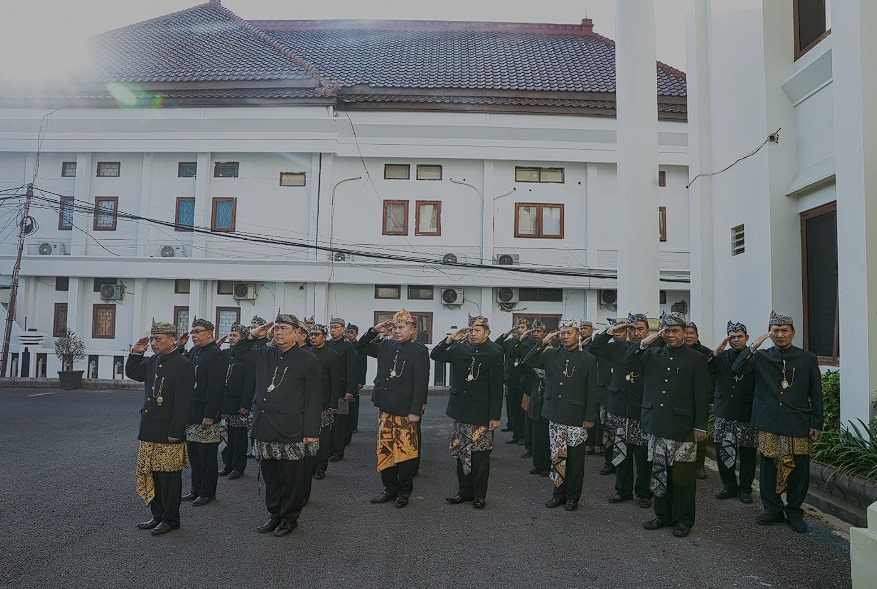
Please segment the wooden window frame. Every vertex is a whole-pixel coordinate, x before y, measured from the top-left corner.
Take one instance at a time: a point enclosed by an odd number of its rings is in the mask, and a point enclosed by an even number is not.
[[[435,329],[434,322],[434,312],[409,311],[412,317],[416,318],[419,317],[428,317],[430,329],[425,338],[421,343],[428,345],[432,345],[432,333]],[[374,311],[373,315],[374,321],[374,325],[376,325],[380,322],[379,319],[384,320],[383,317],[390,316],[387,318],[392,318],[396,311]]]
[[[410,172],[411,164],[384,163],[384,180],[410,180],[411,176]],[[406,177],[402,178],[392,177],[388,177],[387,172],[388,168],[392,166],[393,167],[406,167],[408,172]]]
[[[565,207],[563,203],[515,203],[514,224],[514,237],[519,238],[526,238],[530,239],[534,238],[549,239],[563,239],[565,231]],[[536,224],[536,234],[532,235],[524,234],[519,233],[519,211],[521,207],[537,207]],[[543,208],[560,208],[560,235],[543,235]]]
[[[113,178],[120,177],[121,173],[121,161],[99,161],[96,165],[96,177]],[[117,166],[117,174],[101,174],[101,167],[105,165],[111,165],[114,164]]]
[[[195,197],[177,197],[175,205],[175,222],[174,230],[180,232],[192,232],[194,227],[194,208],[193,211],[193,219],[191,227],[185,226],[181,224],[180,215],[180,204],[183,202],[192,202],[194,207]]]
[[[440,164],[417,164],[415,178],[419,181],[441,181],[443,178],[443,166]],[[438,178],[422,178],[420,175],[421,168],[438,168]]]
[[[514,178],[515,182],[528,183],[542,183],[565,184],[565,168],[561,167],[549,167],[527,166],[515,166]],[[539,178],[536,180],[518,180],[518,170],[523,170],[538,171]],[[542,179],[543,171],[559,171],[561,175],[561,181],[551,181]]]
[[[667,242],[667,210],[665,206],[660,206],[659,209],[659,242]]]
[[[218,295],[222,295],[226,296],[234,294],[234,286],[237,281],[229,280],[217,280],[216,283],[217,284],[216,293]],[[227,292],[221,291],[222,283],[227,283],[231,284],[231,289]]]
[[[806,224],[809,219],[831,212],[837,212],[837,200],[800,213],[802,280],[802,312],[803,338],[803,348],[809,351],[808,284]],[[833,356],[817,356],[818,365],[840,366],[839,345],[839,297],[836,293],[834,329],[834,335]]]
[[[240,173],[240,162],[231,161],[227,162],[214,162],[214,166],[213,177],[216,178],[226,179],[227,178],[238,178]],[[221,166],[231,166],[235,166],[235,170],[233,175],[221,175],[218,173]]]
[[[237,197],[215,197],[212,199],[211,222],[211,231],[216,232],[231,233],[236,231],[236,211]],[[217,228],[216,221],[217,205],[224,202],[232,202],[232,213],[231,228]]]
[[[178,178],[197,178],[197,162],[184,162],[180,161],[182,162],[178,162]],[[184,167],[188,169],[190,166],[194,166],[194,173],[191,175],[185,175],[181,172],[183,172]]]
[[[382,235],[403,236],[408,236],[408,231],[409,201],[405,200],[383,200],[382,217],[381,221],[382,225]],[[387,213],[389,205],[404,205],[404,224],[401,230],[397,231],[392,231],[387,228]]]
[[[284,187],[305,187],[307,182],[306,177],[306,172],[281,172],[280,175],[279,186]],[[284,183],[284,177],[289,178],[301,178],[301,183]]]
[[[407,300],[435,300],[435,285],[407,285]],[[412,296],[412,289],[430,289],[431,294],[429,298],[420,297],[416,297]]]
[[[72,196],[60,196],[59,209],[58,230],[72,230],[73,226],[72,222],[68,225],[64,223],[64,217],[65,207],[69,206],[71,209],[71,216],[75,215],[75,198]]]
[[[92,321],[92,339],[115,339],[116,325],[116,305],[112,304],[93,304]],[[98,335],[96,331],[97,323],[97,316],[99,311],[104,309],[112,311],[112,328],[109,335]]]
[[[190,279],[174,279],[174,294],[190,294],[191,290]],[[180,290],[180,281],[185,281],[187,286],[187,290]]]
[[[831,28],[827,27],[824,32],[805,47],[801,48],[800,46],[799,15],[799,0],[793,0],[793,22],[794,44],[794,61],[798,60],[822,41],[831,33]]]
[[[93,219],[93,231],[115,231],[117,228],[117,222],[119,197],[115,196],[100,196],[95,198],[95,203]],[[98,226],[98,219],[101,214],[100,207],[100,201],[113,201],[114,203],[112,225],[109,227],[102,227]]]
[[[401,285],[387,284],[375,284],[374,287],[374,299],[379,300],[401,300]],[[392,297],[388,297],[378,296],[378,288],[394,288],[398,289],[398,296]]]
[[[67,322],[68,314],[68,303],[54,303],[53,328],[53,337],[61,337],[64,335],[64,331],[68,326]],[[64,318],[63,325],[59,319],[60,311],[63,309]]]
[[[442,202],[433,200],[419,200],[415,202],[415,236],[441,236],[441,222]],[[436,231],[419,231],[420,209],[421,205],[436,205],[437,209]]]
[[[173,306],[173,314],[172,316],[174,324],[177,329],[177,337],[189,331],[188,323],[188,319],[190,310],[188,305]],[[187,318],[186,325],[180,325],[179,320],[179,311],[185,310],[187,314]]]
[[[241,317],[241,307],[229,307],[225,306],[223,307],[216,307],[215,316],[215,322],[214,324],[215,328],[214,337],[218,339],[220,337],[219,333],[220,323],[220,314],[223,312],[236,312],[236,319],[234,323],[240,323]]]
[[[77,161],[63,161],[61,168],[61,178],[75,178],[77,170]],[[72,166],[72,174],[65,173],[68,171],[68,166]]]

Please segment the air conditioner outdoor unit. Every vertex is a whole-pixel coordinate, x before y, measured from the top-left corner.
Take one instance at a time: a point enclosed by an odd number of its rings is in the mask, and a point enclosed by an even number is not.
[[[451,264],[455,264],[459,261],[456,255],[452,253],[448,253],[443,256],[442,260],[442,264],[450,265]]]
[[[452,307],[459,307],[464,301],[464,291],[460,288],[443,288],[441,294],[442,305]]]
[[[337,262],[352,261],[352,256],[344,252],[336,251],[338,252],[329,252],[329,259]]]
[[[184,246],[180,245],[163,245],[160,249],[160,257],[186,257]]]
[[[513,304],[519,302],[519,289],[510,287],[501,287],[496,290],[496,301],[505,304]]]
[[[38,248],[38,253],[41,255],[68,255],[66,248],[66,244],[63,242],[42,242]]]
[[[688,304],[686,300],[681,300],[671,305],[671,311],[680,313],[687,316],[688,310]]]
[[[496,265],[520,265],[519,254],[504,253],[502,254],[496,254]]]
[[[100,299],[106,301],[117,301],[122,299],[124,294],[124,286],[120,284],[102,284],[100,288]]]
[[[237,300],[255,300],[256,296],[256,288],[255,284],[249,283],[235,283],[233,291],[233,298]]]
[[[609,308],[613,309],[616,308],[617,298],[617,290],[604,290],[600,292],[600,306],[604,308]]]

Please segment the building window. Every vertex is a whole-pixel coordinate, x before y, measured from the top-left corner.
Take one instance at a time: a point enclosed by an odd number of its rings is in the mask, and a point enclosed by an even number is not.
[[[519,300],[523,302],[563,302],[563,289],[535,288],[519,288]]]
[[[831,21],[830,3],[823,0],[793,0],[794,42],[794,59],[798,59],[816,45],[830,33]]]
[[[192,178],[196,177],[197,171],[197,162],[178,162],[178,177],[185,178]]]
[[[744,225],[741,224],[731,228],[731,255],[734,256],[744,253],[745,249],[745,236]]]
[[[95,304],[93,307],[92,338],[99,339],[115,339],[116,304]]]
[[[295,187],[302,187],[306,185],[306,172],[284,172],[280,174],[280,186]]]
[[[408,300],[433,300],[434,296],[434,286],[422,286],[408,285]]]
[[[432,336],[433,312],[417,312],[411,311],[410,313],[417,323],[417,337],[416,341],[422,344],[427,345],[432,344]],[[375,311],[374,314],[375,325],[384,321],[392,320],[395,313],[394,311]]]
[[[515,182],[559,183],[564,183],[564,168],[549,168],[527,167],[515,166]]]
[[[229,334],[233,325],[240,322],[240,307],[216,307],[216,323],[215,321],[216,330],[215,337],[218,337]]]
[[[441,236],[441,201],[416,201],[415,216],[415,235],[422,235]]]
[[[93,283],[93,292],[98,293],[102,290],[103,285],[110,284],[118,284],[118,278],[94,278]]]
[[[190,294],[190,279],[175,279],[174,284],[174,294]]]
[[[375,285],[374,290],[374,299],[401,299],[401,285]]]
[[[96,197],[94,215],[93,230],[98,231],[111,231],[116,230],[117,222],[118,197]]]
[[[408,235],[408,201],[385,200],[383,203],[383,220],[382,233],[385,235]]]
[[[69,277],[59,277],[61,276],[55,278],[55,291],[61,292],[65,292],[69,290]]]
[[[68,303],[55,303],[54,308],[53,333],[53,337],[59,337],[63,336],[67,327],[68,307]]]
[[[836,201],[801,213],[802,255],[804,292],[803,301],[804,349],[816,354],[820,363],[839,365],[838,261]]]
[[[96,177],[120,177],[120,162],[97,162]]]
[[[176,202],[175,225],[174,229],[177,231],[191,231],[194,225],[195,198],[191,197],[177,197]]]
[[[237,178],[239,175],[239,162],[216,162],[214,166],[214,177],[221,178]]]
[[[549,333],[558,329],[561,315],[557,314],[543,314],[521,313],[512,313],[513,325],[517,325],[520,319],[524,318],[530,321],[532,326],[533,319],[537,319],[545,325],[546,333]]]
[[[564,210],[564,204],[515,203],[515,237],[563,238]]]
[[[661,187],[666,187],[666,171],[662,170],[659,170],[658,175],[658,186]]]
[[[189,331],[189,306],[174,306],[173,318],[177,331],[177,338]]]
[[[384,179],[393,180],[406,180],[410,179],[410,164],[385,164],[384,169]]]
[[[69,178],[76,176],[76,172],[77,162],[62,162],[61,177]]]
[[[418,164],[416,170],[416,180],[442,180],[442,165],[422,165]]]
[[[219,232],[234,232],[236,220],[236,198],[218,197],[213,199],[212,203],[211,230]]]
[[[659,207],[659,222],[658,226],[659,230],[659,242],[667,242],[667,216],[666,207],[661,206],[663,207]]]
[[[71,230],[73,225],[74,211],[74,197],[70,196],[60,196],[59,216],[58,229],[63,230]]]
[[[221,280],[217,282],[217,294],[222,295],[232,295],[234,292],[234,288],[235,282],[233,281]]]

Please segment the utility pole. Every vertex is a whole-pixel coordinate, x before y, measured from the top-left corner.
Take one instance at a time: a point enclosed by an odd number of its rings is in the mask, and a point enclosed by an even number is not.
[[[23,210],[19,228],[19,241],[16,262],[13,270],[9,304],[6,319],[2,353],[2,363],[0,363],[0,377],[7,377],[8,360],[18,289],[22,258],[26,235],[25,229],[27,221],[29,217],[29,209],[33,195],[33,183],[29,183],[27,187],[25,204]]]

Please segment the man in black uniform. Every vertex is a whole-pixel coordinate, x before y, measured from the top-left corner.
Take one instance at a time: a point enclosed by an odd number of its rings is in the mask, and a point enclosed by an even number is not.
[[[334,462],[343,459],[345,448],[351,441],[351,429],[349,416],[352,404],[356,403],[358,398],[358,388],[356,384],[356,354],[352,345],[344,338],[345,320],[337,317],[330,319],[329,330],[330,338],[326,345],[340,356],[341,371],[340,396],[337,403],[337,409],[332,429],[332,451],[329,460]]]
[[[310,462],[304,459],[315,456],[319,440],[322,393],[321,364],[316,355],[300,346],[294,332],[307,329],[294,315],[278,314],[275,322],[254,328],[246,339],[242,338],[236,346],[249,353],[255,372],[255,394],[253,429],[261,472],[265,482],[265,504],[271,517],[256,529],[262,533],[272,532],[276,537],[288,535],[295,529],[304,504],[307,486],[311,480]],[[273,326],[273,345],[254,349],[253,341],[265,336]]]
[[[760,492],[764,511],[756,520],[758,524],[766,525],[787,520],[794,532],[805,533],[807,528],[801,507],[809,487],[809,467],[812,442],[818,440],[823,424],[821,376],[815,355],[792,345],[795,332],[791,317],[772,312],[769,321],[770,331],[759,338],[735,360],[731,370],[740,375],[748,362],[754,372],[755,388],[752,412],[752,426],[757,431],[756,442],[760,454]],[[757,350],[769,336],[774,346],[766,350]],[[780,495],[784,490],[786,494],[785,507]]]
[[[589,321],[582,324],[583,328],[588,335],[582,339],[582,346],[597,357],[597,420],[594,430],[589,433],[589,438],[585,446],[586,455],[602,451],[604,463],[599,472],[602,476],[616,473],[616,467],[612,461],[613,432],[607,432],[603,425],[607,419],[606,408],[607,388],[612,380],[613,372],[621,370],[620,361],[626,348],[622,349],[613,344],[608,347],[598,346],[601,351],[600,355],[595,354],[592,349],[593,339],[593,324]],[[607,343],[616,340],[623,340],[627,332],[621,332],[614,338],[610,338]]]
[[[710,376],[706,357],[684,345],[685,317],[679,313],[665,314],[661,318],[659,331],[644,338],[624,360],[624,371],[636,370],[641,364],[644,381],[642,412],[642,428],[649,436],[649,459],[653,462],[651,488],[655,495],[654,507],[656,518],[643,524],[644,529],[653,530],[672,525],[674,537],[687,537],[695,521],[696,467],[696,442],[704,440],[707,434],[708,406],[710,394]],[[660,336],[666,341],[666,346],[652,345]]]
[[[225,381],[229,362],[214,340],[214,324],[204,319],[194,319],[190,333],[194,347],[185,354],[195,367],[195,378],[193,398],[186,433],[191,471],[191,491],[181,499],[191,501],[194,506],[206,505],[215,498],[218,475],[218,448],[220,440],[220,407],[225,390]],[[181,338],[184,345],[186,338]]]
[[[256,454],[254,444],[254,440],[252,434],[252,413],[250,413],[248,421],[248,427],[249,449],[247,456],[249,458],[256,458]],[[248,327],[252,330],[268,323],[265,319],[257,315],[254,315]],[[264,347],[270,343],[269,339],[266,336],[254,341],[253,349]]]
[[[427,400],[430,360],[426,348],[414,341],[416,334],[416,320],[404,309],[394,315],[393,319],[370,328],[357,344],[356,350],[376,358],[378,363],[372,400],[379,410],[379,427],[377,445],[377,468],[380,473],[384,489],[379,495],[371,499],[372,504],[394,501],[397,508],[404,508],[408,503],[413,487],[413,478],[419,451],[417,427]],[[378,335],[393,336],[378,341]]]
[[[537,318],[534,318],[531,329],[525,333],[517,352],[520,357],[518,369],[520,374],[521,406],[525,449],[520,458],[531,458],[533,454],[533,423],[529,416],[529,408],[535,380],[535,374],[532,369],[524,365],[524,359],[529,356],[531,351],[539,346],[546,333],[544,323]]]
[[[150,338],[142,338],[133,345],[126,363],[126,375],[133,380],[144,382],[145,400],[142,410],[138,438],[140,442],[136,469],[137,493],[151,509],[152,519],[136,524],[141,529],[150,529],[153,535],[160,535],[180,527],[179,511],[182,491],[182,471],[188,461],[184,441],[186,422],[191,403],[194,380],[194,369],[191,362],[175,351],[176,327],[169,323],[153,323]],[[151,344],[153,356],[144,358],[147,343]]]
[[[227,446],[221,451],[224,467],[218,474],[233,480],[241,477],[246,467],[247,433],[249,422],[249,415],[253,400],[254,378],[252,365],[247,356],[235,352],[234,346],[241,337],[246,337],[250,330],[245,326],[234,323],[228,337],[231,348],[223,350],[228,363],[225,392],[220,407],[220,412],[226,423]]]
[[[493,448],[493,432],[500,424],[503,390],[503,359],[501,346],[489,340],[489,324],[486,316],[470,317],[468,327],[459,329],[436,346],[430,355],[433,360],[451,363],[453,367],[453,380],[446,414],[455,420],[449,450],[457,459],[458,493],[445,499],[450,503],[457,504],[471,500],[476,510],[485,507],[490,465],[490,454]]]
[[[530,474],[546,477],[550,475],[551,463],[549,420],[543,415],[545,384],[545,372],[542,360],[542,346],[537,345],[531,348],[522,361],[525,367],[533,371],[533,387],[530,393],[530,401],[527,413],[527,418],[530,424],[532,452],[532,461],[533,467],[529,470]]]
[[[320,438],[320,446],[314,461],[313,477],[317,479],[324,479],[328,466],[329,453],[331,445],[331,430],[341,390],[341,364],[339,354],[326,345],[328,333],[328,328],[321,324],[314,324],[310,330],[311,351],[315,353],[320,360],[322,372],[322,404]]]
[[[747,366],[741,374],[735,374],[732,369],[735,360],[745,350],[748,338],[746,325],[729,321],[727,325],[727,336],[714,352],[709,364],[715,376],[716,384],[713,401],[713,412],[715,416],[715,430],[714,437],[718,470],[724,487],[714,496],[722,500],[737,496],[745,504],[752,503],[751,490],[755,469],[755,434],[751,421],[755,382],[751,368]],[[740,467],[739,483],[735,471],[735,465],[738,455]],[[731,349],[725,349],[729,344]]]
[[[358,433],[358,428],[360,409],[359,393],[365,385],[367,376],[367,356],[354,350],[357,359],[356,370],[356,381],[357,393],[355,401],[350,408],[350,434]],[[346,331],[348,341],[355,349],[359,334],[359,330],[358,326],[348,323]]]
[[[523,358],[521,351],[522,339],[528,331],[530,323],[527,318],[519,318],[518,323],[513,328],[497,337],[495,342],[503,348],[504,356],[504,367],[506,407],[509,428],[512,432],[512,438],[505,443],[509,444],[523,444],[524,436],[524,428],[523,413],[521,407],[521,370],[520,365]]]
[[[709,363],[712,358],[712,354],[713,350],[703,345],[699,339],[699,332],[696,323],[687,321],[684,332],[684,341],[685,345],[707,357]],[[706,441],[697,443],[696,468],[696,478],[703,480],[707,479],[707,473],[705,469],[706,445]],[[715,378],[712,369],[710,369],[711,381],[710,391],[715,390]]]
[[[579,342],[580,330],[578,321],[566,319],[559,323],[559,330],[548,333],[540,344],[546,383],[543,413],[549,420],[549,431],[551,450],[551,478],[554,484],[552,497],[544,506],[554,509],[562,504],[567,511],[576,511],[581,495],[583,482],[585,457],[584,444],[596,420],[596,392],[597,362],[594,356],[580,348]],[[544,348],[556,335],[560,338],[561,348]]]

